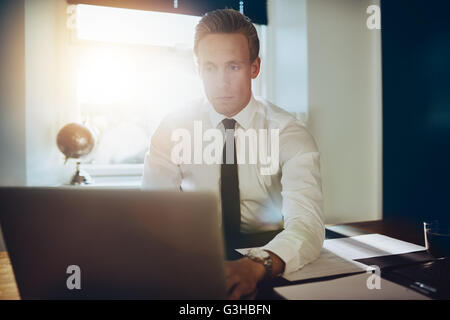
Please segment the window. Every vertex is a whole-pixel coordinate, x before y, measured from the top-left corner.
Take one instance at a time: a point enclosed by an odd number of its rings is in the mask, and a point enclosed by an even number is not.
[[[79,118],[95,132],[97,139],[95,150],[82,161],[102,168],[102,173],[109,172],[105,167],[119,167],[111,165],[142,165],[149,145],[149,138],[167,113],[183,107],[186,102],[203,94],[201,81],[196,72],[193,51],[194,29],[200,18],[193,16],[86,5],[76,5],[75,26],[73,33],[73,50],[75,50],[77,103]],[[256,95],[260,95],[257,89],[262,87],[259,80],[254,86]],[[260,33],[262,27],[256,26]]]

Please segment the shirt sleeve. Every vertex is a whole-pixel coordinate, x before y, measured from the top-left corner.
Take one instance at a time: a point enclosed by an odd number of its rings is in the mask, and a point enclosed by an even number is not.
[[[166,118],[162,122],[151,138],[149,150],[145,156],[144,165],[144,171],[140,189],[147,190],[173,190],[180,191],[180,188],[182,180],[181,171],[179,165],[172,161],[171,156],[171,152],[173,143],[171,139],[172,130],[169,124],[170,120]]]
[[[280,156],[282,195],[282,212],[284,220],[284,230],[266,245],[262,249],[270,251],[280,257],[285,263],[284,275],[299,269],[318,258],[325,238],[322,192],[320,170],[320,154],[312,137],[306,130],[298,127],[292,128],[282,138],[280,133]]]

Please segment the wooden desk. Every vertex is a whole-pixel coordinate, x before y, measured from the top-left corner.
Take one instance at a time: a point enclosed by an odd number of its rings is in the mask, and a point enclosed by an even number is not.
[[[0,251],[0,300],[16,300],[20,299],[19,293],[14,276],[12,268],[8,254],[6,251]]]
[[[418,223],[402,220],[385,220],[361,222],[330,226],[334,233],[339,233],[343,236],[351,236],[359,234],[374,233],[378,233],[420,245],[424,245],[423,231],[422,226]],[[4,251],[0,251],[0,300],[11,300],[20,299],[20,297],[9,258],[8,253]],[[285,279],[278,279],[280,280],[266,286],[261,294],[257,295],[256,299],[273,299],[277,298],[273,293],[272,287],[277,284]]]

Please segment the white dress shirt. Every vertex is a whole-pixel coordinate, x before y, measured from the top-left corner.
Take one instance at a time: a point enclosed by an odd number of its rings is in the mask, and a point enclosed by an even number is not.
[[[232,118],[236,120],[236,129],[279,129],[279,165],[278,172],[272,175],[261,175],[260,164],[239,164],[238,169],[241,216],[241,233],[249,233],[285,229],[261,249],[272,251],[285,262],[284,274],[295,271],[319,257],[325,236],[319,157],[319,151],[313,138],[301,122],[289,113],[261,98],[256,99],[252,94],[250,103]],[[206,98],[201,98],[188,104],[183,111],[171,114],[165,118],[152,136],[149,151],[146,156],[142,184],[142,189],[165,189],[197,191],[206,190],[214,192],[219,200],[218,212],[221,213],[220,194],[220,180],[221,164],[176,164],[171,159],[171,151],[176,142],[171,140],[172,132],[178,128],[185,128],[194,135],[194,121],[201,121],[203,130],[216,127],[224,132],[222,121],[226,117],[216,111]],[[236,138],[236,151],[239,147],[239,140]],[[239,163],[239,151],[237,154]]]

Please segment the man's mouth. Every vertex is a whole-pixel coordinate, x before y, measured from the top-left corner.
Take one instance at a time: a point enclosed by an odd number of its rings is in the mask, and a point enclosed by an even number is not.
[[[224,96],[222,97],[217,97],[214,99],[223,100],[229,100],[233,98],[232,96]]]

